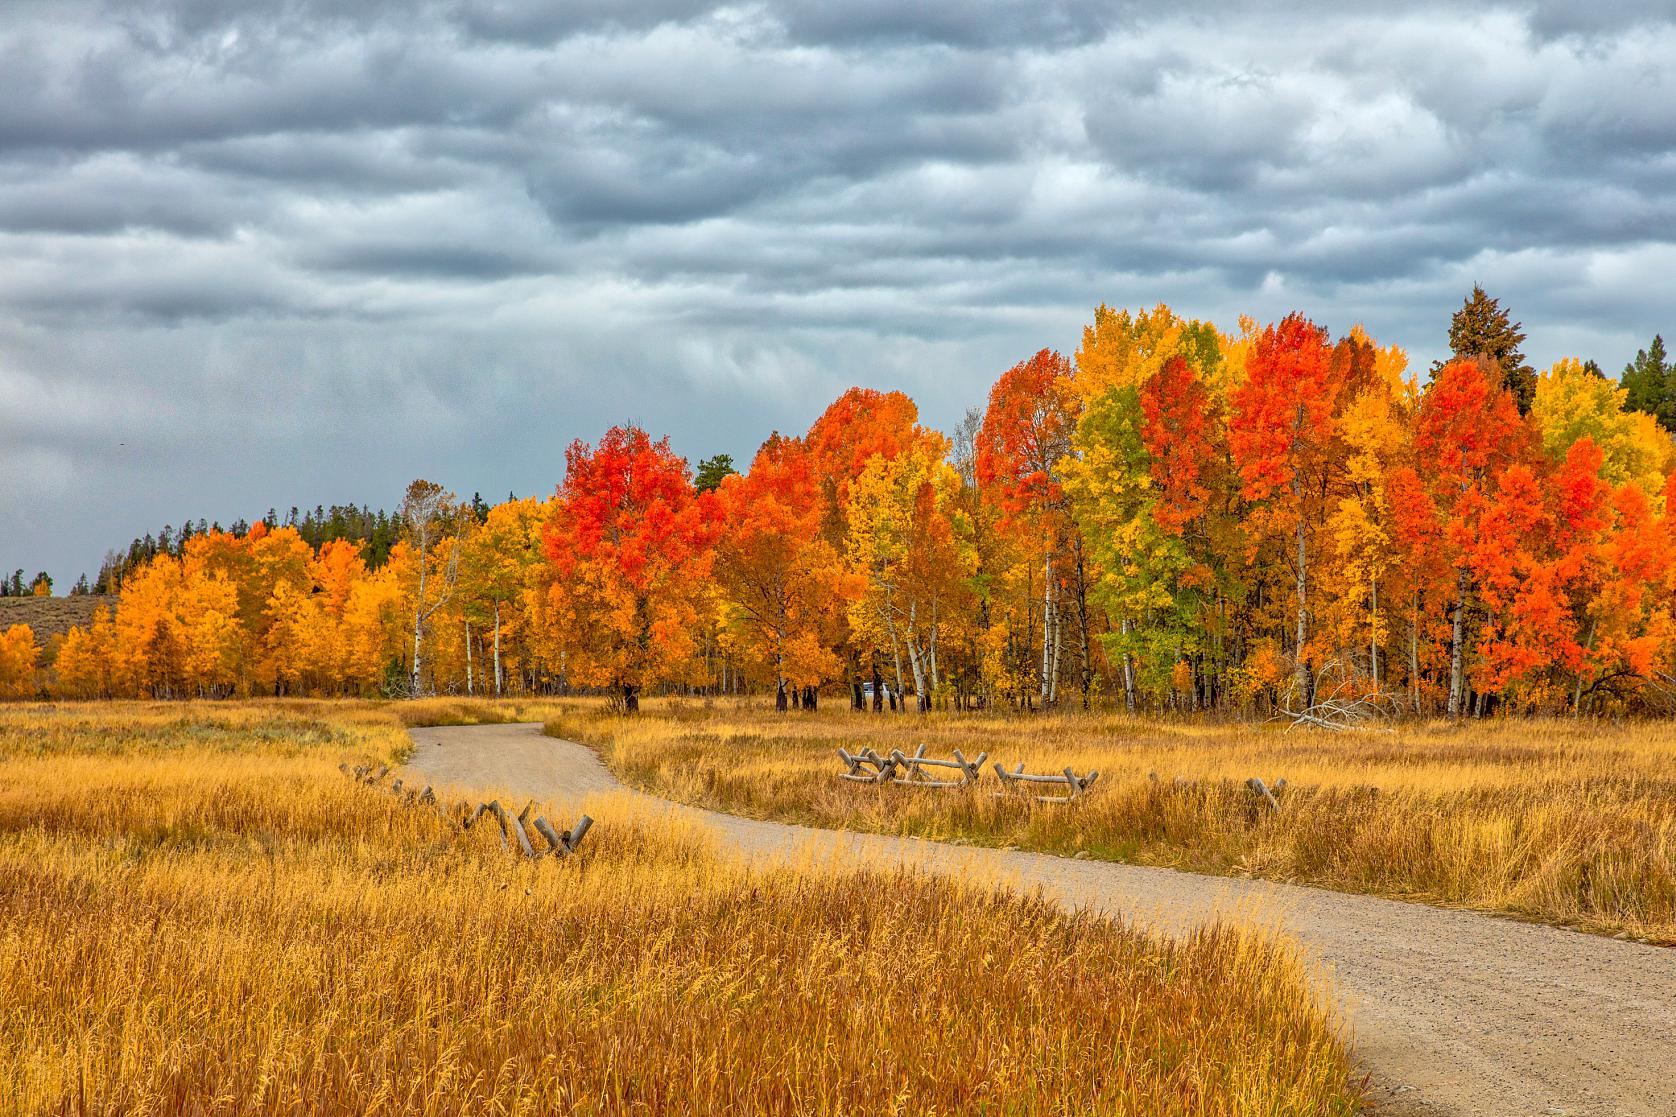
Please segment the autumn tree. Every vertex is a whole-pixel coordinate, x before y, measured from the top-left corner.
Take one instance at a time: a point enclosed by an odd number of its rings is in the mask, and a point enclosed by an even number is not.
[[[1340,401],[1344,385],[1343,370],[1335,365],[1325,330],[1297,313],[1258,333],[1246,364],[1246,380],[1235,393],[1228,437],[1243,484],[1243,496],[1254,503],[1253,514],[1260,521],[1254,532],[1291,537],[1290,562],[1294,587],[1294,678],[1301,709],[1314,705],[1314,667],[1310,651],[1310,561],[1313,538],[1325,515],[1333,490]]]
[[[451,599],[458,572],[458,512],[453,494],[434,482],[416,478],[407,488],[401,507],[401,516],[406,526],[416,560],[416,586],[412,604],[412,658],[410,666],[410,695],[424,694],[422,677],[424,640],[431,617]]]
[[[1527,433],[1510,392],[1502,385],[1498,367],[1485,359],[1451,361],[1437,372],[1420,402],[1416,423],[1416,459],[1424,465],[1429,501],[1441,526],[1439,541],[1446,546],[1456,568],[1454,595],[1450,604],[1448,713],[1452,717],[1465,713],[1468,606],[1474,583],[1469,556],[1494,478],[1524,451]]]
[[[821,496],[823,535],[835,552],[844,552],[851,528],[849,508],[854,483],[876,458],[891,462],[906,452],[943,447],[942,437],[918,424],[918,408],[905,393],[852,387],[827,407],[812,425],[803,440]],[[876,646],[846,637],[853,696],[859,701],[864,670],[871,668],[874,710],[882,709],[883,689]]]
[[[1070,455],[1077,416],[1077,399],[1071,388],[1072,364],[1057,352],[1043,350],[1004,373],[993,387],[975,448],[978,480],[995,493],[1007,526],[1031,539],[1043,575],[1041,604],[1042,628],[1039,692],[1044,708],[1056,702],[1063,639],[1061,578],[1074,582],[1079,601],[1086,593],[1081,546],[1066,501],[1061,463]],[[1081,657],[1085,699],[1088,685],[1087,625],[1083,622]],[[1055,566],[1068,556],[1071,567],[1069,577]]]
[[[1382,609],[1381,590],[1397,566],[1398,553],[1389,484],[1393,470],[1409,463],[1413,409],[1417,402],[1417,386],[1405,377],[1407,356],[1399,347],[1378,348],[1359,326],[1335,347],[1335,356],[1348,376],[1339,427],[1344,454],[1338,495],[1327,526],[1334,561],[1324,570],[1328,622],[1337,626],[1341,644],[1348,649],[1360,644],[1367,649],[1367,678],[1376,692],[1382,685],[1381,650],[1388,636],[1387,609]]]
[[[0,698],[21,698],[34,696],[37,692],[36,675],[39,653],[32,629],[27,625],[15,624],[0,633]]]
[[[713,534],[713,499],[696,494],[684,460],[673,453],[666,438],[655,441],[636,426],[610,429],[596,448],[578,440],[566,451],[567,471],[543,533],[555,622],[562,627],[566,650],[574,653],[568,668],[584,685],[611,686],[628,712],[636,711],[643,688],[660,680],[680,679],[689,673],[695,652],[693,632],[710,562],[709,547]]]
[[[898,694],[906,694],[902,658],[906,657],[920,712],[929,711],[933,694],[942,684],[940,653],[942,636],[949,623],[969,610],[967,579],[975,568],[974,554],[955,515],[960,487],[958,475],[945,459],[946,445],[923,444],[893,458],[875,455],[855,482],[848,505],[849,537],[846,550],[862,588],[850,608],[851,625],[862,637],[891,650]]]
[[[840,638],[848,588],[838,555],[822,535],[820,492],[809,453],[801,441],[774,435],[760,448],[747,474],[726,477],[717,491],[719,519],[714,568],[716,578],[741,629],[747,657],[774,681],[777,710],[788,708],[788,687],[803,688],[806,705],[823,679],[839,676],[844,666],[833,647]]]
[[[1614,486],[1632,480],[1651,498],[1657,501],[1667,476],[1676,463],[1676,453],[1669,433],[1660,427],[1654,415],[1631,407],[1628,389],[1591,374],[1574,358],[1563,358],[1539,377],[1531,413],[1545,453],[1556,462],[1563,461],[1570,447],[1586,437],[1600,451],[1603,478]]]
[[[489,509],[480,526],[463,541],[460,553],[458,582],[462,599],[468,655],[468,693],[472,688],[470,670],[471,624],[476,623],[480,632],[487,628],[491,634],[491,659],[493,692],[497,697],[504,693],[503,632],[510,613],[520,615],[515,629],[522,633],[521,598],[524,589],[531,584],[542,559],[542,526],[548,512],[541,500],[528,498],[521,500],[509,500]]]
[[[71,627],[60,643],[53,661],[53,692],[55,696],[83,699],[115,697],[114,659],[115,653],[115,629],[110,610],[102,606],[96,609],[89,625]]]

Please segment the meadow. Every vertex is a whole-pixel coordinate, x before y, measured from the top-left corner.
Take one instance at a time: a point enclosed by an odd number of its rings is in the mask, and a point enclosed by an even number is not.
[[[845,709],[777,714],[758,705],[678,702],[651,705],[640,719],[622,719],[580,702],[553,709],[546,731],[593,745],[625,782],[668,798],[756,817],[1273,879],[1494,912],[1665,944],[1676,943],[1676,727],[1667,722],[1607,723],[1587,719],[1435,721],[1345,733],[1282,729],[1279,725],[1074,714],[1050,716],[855,714]],[[1099,782],[1084,800],[1066,807],[993,794],[1000,786],[992,773],[974,790],[933,790],[842,782],[836,748],[913,751],[922,741],[936,757],[954,748],[1039,772],[1100,770]],[[1261,810],[1244,783],[1251,776],[1287,782],[1279,813]]]
[[[547,716],[586,720],[600,739],[608,723],[573,706],[298,702],[28,705],[0,707],[0,1113],[394,1113],[1131,1114],[1351,1114],[1359,1104],[1355,1073],[1311,975],[1289,946],[1224,925],[1171,941],[983,882],[805,866],[754,869],[731,860],[700,831],[618,796],[586,804],[598,822],[580,852],[563,860],[509,858],[492,836],[347,780],[337,765],[400,760],[406,724]],[[652,748],[655,733],[678,753],[774,751],[723,732],[816,730],[816,721],[699,723],[680,716],[640,720],[623,751]]]

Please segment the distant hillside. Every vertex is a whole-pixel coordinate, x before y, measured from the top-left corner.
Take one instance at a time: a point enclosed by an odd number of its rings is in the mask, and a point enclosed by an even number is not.
[[[64,633],[74,626],[88,626],[97,608],[103,605],[114,609],[119,599],[115,595],[86,594],[61,597],[0,597],[0,631],[18,624],[29,625],[38,643],[44,646],[51,635]]]

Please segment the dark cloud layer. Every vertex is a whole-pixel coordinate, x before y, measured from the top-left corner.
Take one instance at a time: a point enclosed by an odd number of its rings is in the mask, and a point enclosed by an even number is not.
[[[1573,352],[1617,368],[1656,330],[1676,330],[1669,294],[1676,237],[1676,31],[1669,1],[1413,7],[1298,0],[1284,6],[937,0],[718,4],[669,0],[228,3],[224,0],[14,0],[0,12],[0,567],[47,565],[61,579],[95,567],[104,548],[162,522],[340,500],[388,503],[415,473],[495,496],[551,487],[567,441],[630,419],[671,432],[685,453],[747,455],[769,429],[801,430],[842,387],[858,382],[909,389],[934,423],[951,424],[1003,368],[1043,344],[1072,349],[1093,304],[1170,304],[1224,323],[1302,309],[1339,331],[1359,321],[1424,362],[1440,352],[1448,313],[1481,280],[1523,317],[1539,364]]]

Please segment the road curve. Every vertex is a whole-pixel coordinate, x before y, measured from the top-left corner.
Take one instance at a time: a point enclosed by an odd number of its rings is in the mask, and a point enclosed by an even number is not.
[[[816,829],[747,819],[668,804],[709,824],[725,842],[753,857],[769,858],[807,850],[903,860],[940,872],[983,871],[1044,888],[1070,905],[1098,907],[1165,931],[1177,931],[1228,912],[1272,922],[1297,938],[1324,969],[1350,1027],[1353,1050],[1372,1078],[1377,1113],[1592,1117],[1676,1117],[1676,951],[1501,918],[1302,887],[1036,854]],[[415,729],[408,778],[463,791],[506,791],[561,805],[622,786],[588,747],[543,736],[539,724]]]

